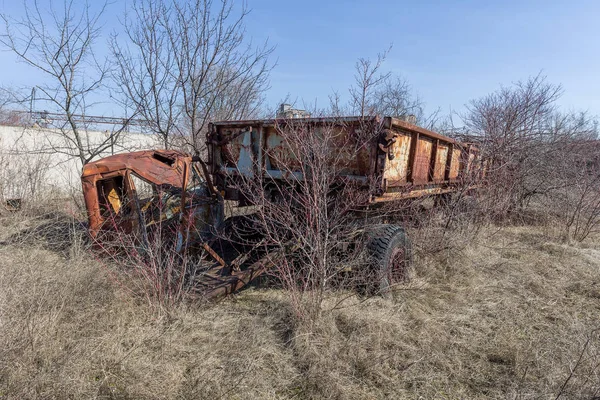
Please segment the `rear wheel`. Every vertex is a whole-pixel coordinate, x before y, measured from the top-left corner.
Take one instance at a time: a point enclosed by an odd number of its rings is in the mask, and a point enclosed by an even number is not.
[[[371,275],[369,278],[368,287],[371,294],[380,294],[384,296],[389,296],[394,287],[401,283],[409,281],[409,276],[412,259],[411,245],[406,233],[402,227],[395,225],[381,225],[373,228],[369,236],[367,248],[370,259],[370,269]]]

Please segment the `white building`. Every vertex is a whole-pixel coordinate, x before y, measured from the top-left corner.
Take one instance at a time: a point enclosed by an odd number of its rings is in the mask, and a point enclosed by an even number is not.
[[[307,118],[311,116],[311,114],[305,110],[297,109],[293,108],[291,104],[281,104],[278,110],[277,114],[277,118],[283,118],[287,119],[294,118]]]

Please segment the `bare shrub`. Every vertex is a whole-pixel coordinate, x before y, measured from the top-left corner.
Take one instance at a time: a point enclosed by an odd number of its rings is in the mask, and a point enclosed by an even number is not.
[[[160,200],[157,204],[152,204],[151,208],[142,212],[138,228],[131,233],[127,233],[122,230],[119,216],[113,214],[109,216],[101,233],[93,238],[92,243],[97,252],[97,260],[108,272],[115,284],[134,297],[144,299],[160,313],[169,312],[185,300],[202,299],[201,289],[195,286],[194,280],[202,271],[203,250],[182,247],[184,231],[195,229],[184,225],[186,223],[176,219],[167,221],[159,219],[153,224],[145,225],[146,213],[151,214],[166,213],[168,206]],[[165,198],[161,194],[157,194],[159,200]]]
[[[286,151],[279,151],[277,146],[266,155],[278,169],[277,179],[270,179],[267,174],[242,171],[238,174],[237,188],[245,197],[243,201],[255,207],[252,222],[261,234],[262,241],[260,245],[270,248],[279,249],[278,258],[273,260],[277,277],[289,293],[300,317],[317,317],[321,311],[321,305],[329,289],[335,286],[339,288],[357,285],[358,270],[365,273],[366,260],[363,247],[358,245],[373,221],[360,214],[374,188],[374,182],[360,182],[352,179],[350,168],[355,159],[366,154],[378,138],[380,128],[377,122],[365,122],[360,126],[352,128],[347,126],[343,119],[330,118],[327,123],[317,125],[301,120],[282,120],[277,123],[276,129],[283,142],[279,145]],[[253,171],[262,171],[263,166],[256,165],[251,167]],[[363,277],[364,281],[375,280],[374,276]]]
[[[596,178],[575,183],[565,195],[566,202],[569,207],[564,215],[565,225],[565,239],[572,238],[578,241],[583,241],[591,234],[597,232],[600,224],[600,199],[598,193],[600,186]]]
[[[597,153],[598,142],[595,138],[595,127],[590,127],[590,121],[582,115],[584,126],[578,131],[568,131],[575,133],[558,144],[555,158],[552,163],[556,171],[552,173],[553,184],[547,194],[541,201],[563,226],[563,237],[566,241],[573,239],[579,241],[583,241],[591,234],[597,231],[600,223],[600,172]]]
[[[487,175],[489,184],[484,189],[482,198],[489,217],[496,221],[527,220],[527,210],[531,206],[546,210],[546,214],[556,217],[565,228],[564,236],[583,240],[597,224],[597,178],[595,149],[597,145],[597,125],[594,119],[585,113],[559,113],[556,103],[562,92],[561,86],[547,83],[544,77],[538,75],[523,82],[518,82],[510,87],[505,87],[483,98],[473,101],[465,119],[467,126],[475,135],[467,138],[479,142],[484,158],[490,160],[490,168]]]
[[[62,212],[78,219],[84,211],[81,192],[79,187],[73,187],[69,184],[65,185],[74,172],[68,168],[76,163],[57,157],[45,146],[30,145],[26,139],[11,141],[10,135],[5,144],[0,138],[0,211],[21,211],[23,216],[34,216],[46,213]]]
[[[37,154],[29,157],[13,155],[14,149],[4,147],[0,149],[0,200],[5,201],[9,199],[19,199],[29,203],[39,201],[44,193],[49,191],[45,180],[50,163],[50,154]],[[0,147],[3,143],[0,139]]]
[[[430,268],[445,270],[453,263],[453,259],[459,257],[469,245],[476,240],[485,224],[479,220],[477,206],[470,200],[458,199],[445,206],[439,205],[429,210],[420,211],[418,224],[409,229],[415,260],[416,270],[426,270]]]
[[[537,76],[524,82],[518,82],[512,87],[503,88],[485,97],[471,102],[469,113],[465,118],[468,129],[481,136],[484,157],[492,161],[488,177],[493,184],[490,188],[490,204],[494,205],[490,210],[501,219],[514,211],[522,208],[533,193],[529,190],[528,183],[537,179],[531,177],[538,172],[548,148],[547,143],[554,138],[547,129],[547,122],[552,116],[555,110],[555,102],[562,92],[561,87],[547,83],[543,77]]]

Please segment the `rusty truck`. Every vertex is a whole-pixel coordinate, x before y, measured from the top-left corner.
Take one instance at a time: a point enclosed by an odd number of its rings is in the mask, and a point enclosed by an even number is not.
[[[289,181],[290,171],[295,179],[303,179],[296,159],[290,157],[286,134],[300,125],[310,128],[315,136],[325,129],[333,130],[343,145],[330,144],[332,152],[338,152],[350,143],[362,143],[347,161],[342,173],[356,189],[365,191],[363,213],[376,212],[378,206],[413,199],[448,196],[467,185],[474,188],[482,183],[487,169],[476,146],[456,141],[398,118],[386,117],[338,117],[334,118],[312,118],[211,122],[206,138],[207,154],[204,158],[172,150],[150,150],[114,155],[87,164],[83,169],[82,182],[89,223],[90,236],[97,242],[117,231],[132,235],[140,246],[147,244],[153,229],[169,227],[175,252],[199,249],[207,262],[199,277],[195,278],[202,293],[209,297],[224,295],[238,290],[273,267],[278,257],[259,257],[246,257],[239,253],[233,258],[222,253],[222,240],[217,231],[235,218],[225,214],[225,203],[243,207],[255,207],[239,182],[259,176],[263,186],[259,190],[277,191]],[[368,267],[379,269],[377,285],[388,291],[409,263],[407,234],[401,226],[377,224],[379,229],[369,239],[375,246],[370,246],[371,261]],[[270,249],[267,251],[285,251],[285,249]]]

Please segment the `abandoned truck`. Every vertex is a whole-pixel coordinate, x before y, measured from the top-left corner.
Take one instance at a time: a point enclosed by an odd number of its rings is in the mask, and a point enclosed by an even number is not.
[[[88,164],[83,169],[82,182],[91,238],[97,242],[117,233],[130,234],[141,248],[148,245],[150,238],[157,229],[168,234],[175,252],[199,250],[204,261],[200,274],[194,278],[200,292],[207,297],[224,295],[238,290],[260,275],[265,273],[277,263],[277,252],[290,251],[290,248],[264,248],[250,257],[242,251],[228,252],[219,233],[221,228],[233,225],[237,216],[225,216],[225,203],[255,209],[261,205],[252,203],[252,196],[245,192],[250,186],[243,184],[251,180],[257,183],[251,187],[269,194],[264,197],[276,201],[285,188],[306,178],[301,158],[291,148],[290,133],[303,130],[318,138],[329,136],[321,142],[330,153],[343,160],[342,181],[352,185],[353,190],[364,192],[361,215],[377,214],[377,209],[383,205],[415,198],[448,196],[466,185],[476,187],[485,175],[486,169],[474,145],[464,144],[396,118],[386,117],[345,117],[341,118],[310,118],[215,122],[210,124],[207,138],[208,160],[173,150],[153,150],[114,155]],[[368,268],[375,268],[377,272],[375,285],[382,291],[389,291],[392,286],[402,280],[409,261],[408,238],[400,226],[379,224],[368,237],[367,248],[371,256]]]

